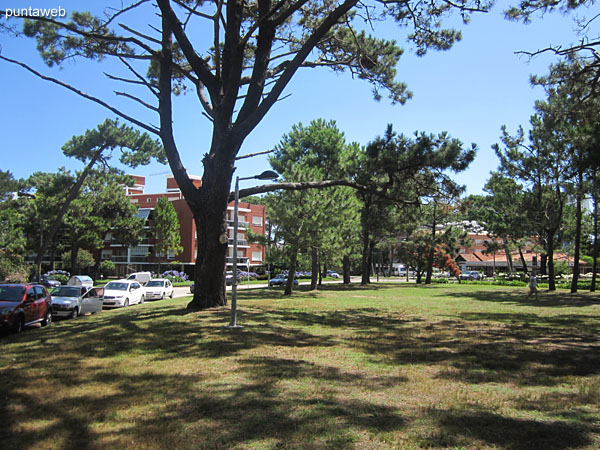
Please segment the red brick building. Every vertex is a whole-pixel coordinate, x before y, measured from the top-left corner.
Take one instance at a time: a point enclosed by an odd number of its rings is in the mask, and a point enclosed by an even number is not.
[[[179,263],[172,268],[179,270],[183,269],[191,275],[192,267],[195,262],[197,249],[196,229],[191,210],[184,199],[176,182],[172,176],[166,179],[166,192],[149,194],[145,192],[145,176],[132,176],[135,181],[134,186],[125,187],[126,193],[138,207],[138,217],[145,220],[143,235],[138,245],[134,247],[127,247],[114,241],[110,232],[105,236],[105,246],[101,253],[101,259],[111,259],[117,266],[117,275],[122,276],[135,271],[157,271],[159,258],[163,263],[160,270],[168,270],[168,261]],[[250,229],[255,233],[265,234],[266,211],[265,206],[241,202],[238,206],[239,227],[238,232],[238,263],[244,271],[244,265],[252,270],[262,265],[265,257],[265,250],[263,246],[248,242],[246,228]],[[154,241],[150,231],[150,224],[152,220],[152,213],[160,197],[166,197],[173,205],[179,220],[182,252],[178,254],[170,254],[160,259],[153,250]],[[233,263],[233,201],[228,206],[227,217],[229,244],[227,259],[228,264]],[[201,177],[190,176],[196,186],[201,186]]]

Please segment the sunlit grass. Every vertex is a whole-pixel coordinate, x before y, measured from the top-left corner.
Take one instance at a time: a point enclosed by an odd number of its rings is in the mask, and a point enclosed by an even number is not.
[[[525,289],[467,285],[419,287],[384,284],[370,287],[327,286],[323,291],[301,291],[284,298],[280,290],[239,291],[239,321],[245,328],[234,330],[223,327],[230,321],[227,307],[193,314],[184,310],[189,298],[161,301],[55,323],[50,329],[36,328],[0,339],[0,435],[3,449],[40,448],[197,448],[324,449],[354,448],[577,449],[600,448],[600,300],[593,294],[544,293],[537,299],[526,299]]]

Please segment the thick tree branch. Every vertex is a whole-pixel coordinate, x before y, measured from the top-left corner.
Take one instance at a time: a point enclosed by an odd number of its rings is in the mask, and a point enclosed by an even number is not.
[[[329,15],[325,19],[307,40],[303,45],[300,50],[290,62],[285,69],[269,94],[246,120],[238,125],[239,132],[245,135],[250,133],[262,119],[274,104],[298,69],[319,42],[326,34],[351,8],[357,4],[359,0],[346,0]]]
[[[182,28],[181,24],[170,5],[168,0],[157,0],[157,4],[161,10],[163,17],[175,36],[180,47],[194,71],[203,85],[207,87],[209,94],[213,100],[216,98],[216,80],[209,67],[207,62],[202,59],[196,52],[188,37]]]
[[[302,182],[286,182],[269,184],[239,190],[239,198],[262,193],[273,192],[279,190],[295,190],[318,189],[339,186],[345,186],[350,187],[364,193],[368,193],[391,201],[397,204],[408,205],[414,205],[419,204],[418,199],[412,200],[401,199],[390,196],[383,192],[355,182],[347,180],[326,180],[322,181]],[[230,193],[229,197],[229,201],[233,201],[236,193]]]
[[[193,184],[186,171],[183,165],[174,139],[173,128],[172,105],[172,77],[173,73],[172,68],[172,31],[170,25],[170,21],[164,13],[162,19],[162,53],[160,61],[159,76],[159,105],[160,127],[160,134],[168,161],[169,165],[179,187],[188,203],[193,202],[196,197],[197,188]]]

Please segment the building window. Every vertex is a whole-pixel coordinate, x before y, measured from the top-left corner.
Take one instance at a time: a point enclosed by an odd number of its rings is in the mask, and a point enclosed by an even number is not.
[[[111,259],[113,255],[112,250],[102,250],[101,257],[101,259]]]
[[[257,226],[262,226],[263,222],[263,220],[262,216],[253,216],[252,221],[252,225]]]
[[[252,260],[255,261],[262,261],[262,253],[261,251],[255,252],[253,250],[252,255]]]

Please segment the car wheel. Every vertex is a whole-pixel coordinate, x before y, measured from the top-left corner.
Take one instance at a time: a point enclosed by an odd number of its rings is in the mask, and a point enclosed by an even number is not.
[[[172,290],[169,297],[172,299],[174,295],[174,290]]]
[[[140,304],[143,304],[145,300],[145,296],[142,295],[140,299]]]
[[[74,319],[78,317],[79,313],[77,308],[74,308],[72,312],[71,317],[72,318]]]
[[[164,290],[161,297],[161,300],[164,300],[166,297]]]
[[[18,334],[23,330],[24,324],[24,317],[22,316],[18,316],[15,320],[12,327],[12,331],[16,334]]]
[[[128,307],[129,305],[129,299],[127,299],[129,298],[125,299],[124,303],[124,307]]]
[[[42,322],[41,323],[42,326],[47,326],[51,325],[52,321],[52,315],[50,310],[48,310]]]

